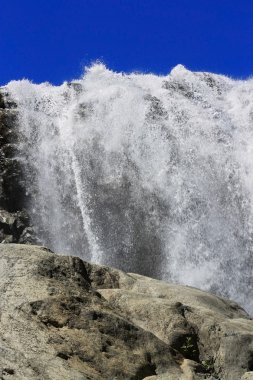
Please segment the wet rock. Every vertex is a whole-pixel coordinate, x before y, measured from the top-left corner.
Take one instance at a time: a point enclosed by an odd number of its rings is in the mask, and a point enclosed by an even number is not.
[[[9,108],[10,106],[5,98],[1,94],[0,103],[0,207],[10,212],[15,212],[22,209],[24,205],[24,201],[26,197],[26,191],[20,162],[16,159],[18,148],[19,137],[17,133],[16,127],[18,113],[17,110]]]
[[[20,162],[17,158],[19,138],[16,130],[16,126],[18,114],[14,104],[9,101],[6,95],[1,89],[0,96],[0,243],[18,243],[29,244],[40,243],[36,236],[36,232],[30,223],[29,217],[24,207],[27,200],[27,193]]]
[[[12,213],[2,209],[0,209],[0,243],[15,243],[32,244],[38,242],[37,238],[36,240],[34,229],[30,225],[29,217],[25,210]]]

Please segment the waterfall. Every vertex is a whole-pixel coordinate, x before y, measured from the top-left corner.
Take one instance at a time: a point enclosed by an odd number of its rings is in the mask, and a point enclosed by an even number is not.
[[[55,86],[45,83],[37,85],[25,80],[10,82],[6,87],[7,94],[18,106],[19,151],[18,156],[23,168],[27,192],[26,206],[44,244],[57,251],[75,254],[85,259],[154,277],[198,287],[232,298],[253,312],[252,250],[253,224],[253,80],[242,81],[208,73],[187,71],[181,64],[177,66],[166,76],[114,73],[101,64],[97,64],[87,69],[81,79]]]

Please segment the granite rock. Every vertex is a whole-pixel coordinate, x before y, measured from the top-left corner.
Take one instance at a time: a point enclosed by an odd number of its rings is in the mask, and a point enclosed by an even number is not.
[[[253,322],[250,316],[233,302],[193,288],[171,284],[134,274],[128,274],[112,268],[87,263],[76,257],[57,255],[42,246],[11,244],[1,244],[0,249],[0,287],[1,291],[0,308],[1,321],[0,326],[0,378],[5,380],[10,379],[53,379],[100,380],[104,379],[135,380],[193,380],[210,379],[230,380],[251,379],[253,367]]]

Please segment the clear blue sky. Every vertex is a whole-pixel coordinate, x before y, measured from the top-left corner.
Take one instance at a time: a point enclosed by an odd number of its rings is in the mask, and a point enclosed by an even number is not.
[[[244,78],[253,74],[253,0],[105,0],[0,0],[0,84],[4,84],[12,79],[29,78],[35,82],[48,81],[57,84],[81,75],[84,66],[95,60],[102,60],[108,67],[117,71],[140,71],[167,74],[173,66],[180,63],[192,70],[201,70],[227,74],[234,77]]]

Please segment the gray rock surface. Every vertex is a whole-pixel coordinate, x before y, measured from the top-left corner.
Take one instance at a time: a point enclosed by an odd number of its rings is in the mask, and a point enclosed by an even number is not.
[[[0,337],[1,346],[0,366],[2,373],[2,379],[105,379],[142,379],[147,376],[168,371],[176,375],[180,375],[180,368],[175,362],[168,346],[151,333],[142,329],[128,321],[125,316],[110,306],[106,300],[91,286],[91,281],[84,263],[78,258],[59,256],[39,247],[24,245],[2,244],[0,248],[0,283],[1,293],[0,306],[1,314]]]
[[[241,380],[253,380],[253,372],[248,372],[246,373],[242,376]]]
[[[215,378],[224,380],[235,379],[240,379],[243,372],[253,370],[253,320],[237,304],[193,288],[178,285],[168,284],[152,279],[134,274],[129,274],[134,281],[130,282],[120,281],[118,289],[105,289],[99,291],[108,301],[111,305],[119,310],[123,310],[131,321],[140,327],[150,331],[160,339],[179,352],[187,359],[201,364],[200,368],[196,367],[196,371],[203,369]]]
[[[128,274],[112,268],[89,264],[76,257],[56,255],[43,247],[28,245],[0,244],[0,314],[1,318],[0,331],[0,379],[43,379],[100,380],[104,379],[159,380],[190,380],[211,379],[230,380],[251,379],[253,367],[253,321],[239,306],[230,301],[220,298],[196,289],[178,285],[173,285],[134,274]]]

